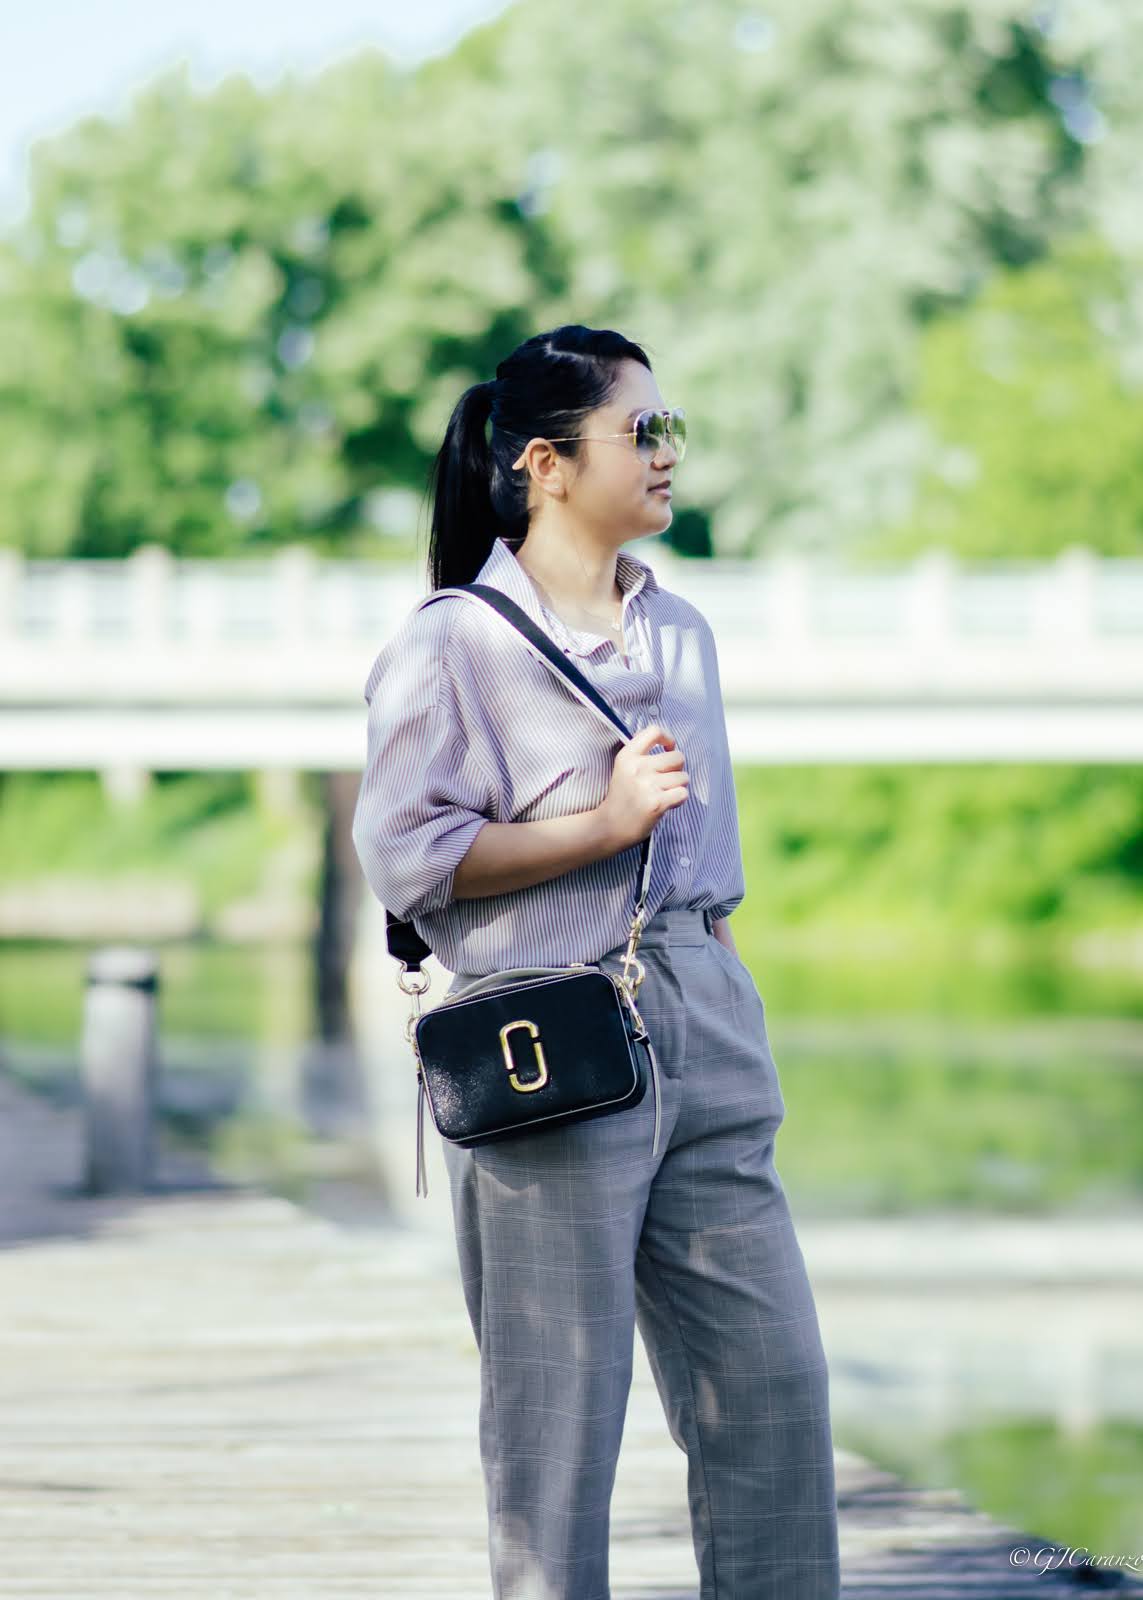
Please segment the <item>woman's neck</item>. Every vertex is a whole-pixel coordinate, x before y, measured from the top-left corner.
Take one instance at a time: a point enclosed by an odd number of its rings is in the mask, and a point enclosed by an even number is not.
[[[515,551],[516,558],[536,585],[549,608],[571,625],[590,631],[614,632],[618,630],[623,593],[617,579],[617,553],[616,549],[602,550],[581,538],[577,541],[565,534],[546,534],[533,529]],[[569,622],[569,616],[580,617],[583,621]]]

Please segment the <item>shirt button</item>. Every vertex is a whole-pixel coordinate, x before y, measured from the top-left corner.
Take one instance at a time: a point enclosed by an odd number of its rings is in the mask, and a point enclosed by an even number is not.
[[[680,866],[689,867],[691,864],[691,859],[687,856],[684,855],[679,857]]]

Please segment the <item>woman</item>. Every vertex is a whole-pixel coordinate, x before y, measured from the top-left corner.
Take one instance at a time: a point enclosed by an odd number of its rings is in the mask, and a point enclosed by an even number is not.
[[[671,525],[670,485],[685,444],[684,419],[666,410],[645,351],[616,332],[569,325],[527,340],[457,403],[435,466],[430,564],[433,590],[478,579],[506,591],[564,648],[634,733],[625,745],[479,600],[454,595],[422,601],[378,656],[367,683],[368,755],[352,833],[369,884],[388,909],[412,922],[459,985],[505,967],[593,962],[618,972],[631,919],[641,841],[655,829],[639,1006],[658,1054],[662,1098],[659,1154],[652,1155],[653,1095],[621,1112],[467,1149],[443,1141],[466,1302],[481,1358],[480,1436],[495,1600],[607,1600],[610,1504],[639,1326],[673,1438],[688,1457],[688,1494],[702,1600],[836,1600],[839,1590],[836,1499],[826,1363],[812,1293],[774,1161],[774,1138],[786,1112],[758,992],[729,932],[728,917],[745,895],[735,798],[713,634],[703,615],[621,545]]]

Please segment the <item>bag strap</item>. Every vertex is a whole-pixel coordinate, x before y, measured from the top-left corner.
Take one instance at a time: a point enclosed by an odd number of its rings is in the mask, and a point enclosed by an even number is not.
[[[442,587],[423,599],[415,610],[450,596],[472,597],[485,603],[520,633],[536,655],[592,710],[602,717],[627,740],[633,736],[627,726],[590,681],[559,649],[549,635],[539,628],[525,610],[501,590],[489,585],[474,582],[468,584]],[[387,912],[387,942],[390,953],[410,970],[418,971],[424,957],[432,951],[412,925]],[[641,843],[638,883],[628,949],[632,956],[642,927],[649,888],[653,830]]]

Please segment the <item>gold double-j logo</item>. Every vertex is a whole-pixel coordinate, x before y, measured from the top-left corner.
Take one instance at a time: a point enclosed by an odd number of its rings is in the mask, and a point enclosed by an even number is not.
[[[520,1092],[531,1092],[545,1086],[550,1079],[537,1025],[529,1020],[519,1018],[500,1027],[499,1034],[510,1086]],[[516,1030],[524,1030],[533,1047],[538,1076],[526,1082],[519,1079],[512,1053],[510,1034]]]

